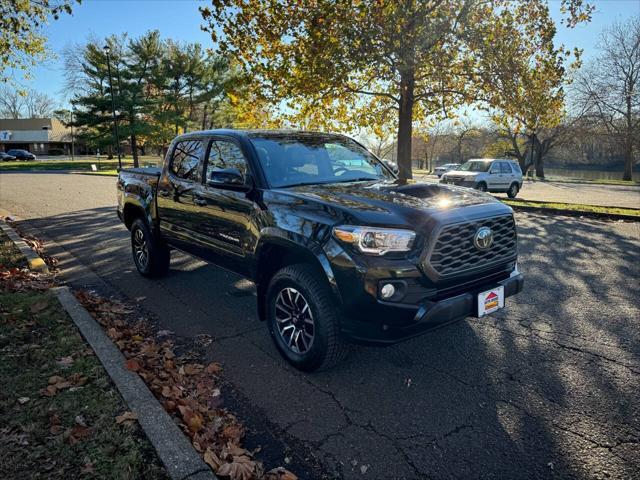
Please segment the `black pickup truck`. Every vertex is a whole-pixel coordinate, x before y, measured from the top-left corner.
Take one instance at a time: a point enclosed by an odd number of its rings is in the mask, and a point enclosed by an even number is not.
[[[309,371],[334,365],[343,355],[349,342],[388,345],[469,316],[483,316],[504,307],[505,298],[522,291],[523,279],[517,268],[517,234],[512,209],[487,194],[457,186],[403,182],[383,163],[356,141],[341,135],[309,132],[213,130],[185,134],[173,140],[161,169],[122,169],[118,179],[118,215],[130,231],[134,263],[142,276],[160,276],[168,270],[172,248],[187,252],[244,276],[256,284],[259,319],[264,320],[281,355],[298,368]]]

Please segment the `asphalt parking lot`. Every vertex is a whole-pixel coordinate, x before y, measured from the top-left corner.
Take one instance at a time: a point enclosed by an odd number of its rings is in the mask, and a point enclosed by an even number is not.
[[[278,355],[263,324],[257,320],[252,285],[236,276],[182,254],[174,255],[170,275],[160,280],[150,281],[137,275],[130,257],[128,234],[115,215],[115,179],[67,174],[1,174],[0,179],[0,208],[24,218],[24,226],[41,231],[69,253],[61,264],[69,279],[78,286],[89,282],[83,272],[92,271],[113,290],[131,298],[145,297],[141,304],[167,329],[191,338],[203,333],[214,337],[207,354],[224,364],[228,393],[247,417],[257,439],[262,428],[281,439],[283,461],[286,453],[316,466],[305,473],[308,477],[357,479],[429,478],[639,478],[640,449],[640,223],[607,222],[578,218],[518,214],[520,269],[526,277],[525,291],[494,317],[467,320],[386,349],[357,347],[344,364],[330,371],[309,375],[292,370]]]

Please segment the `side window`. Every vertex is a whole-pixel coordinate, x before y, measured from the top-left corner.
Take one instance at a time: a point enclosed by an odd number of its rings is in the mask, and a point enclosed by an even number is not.
[[[520,174],[521,176],[522,172],[518,163],[514,162],[511,163],[512,170],[513,168],[514,173],[519,174]]]
[[[202,140],[190,140],[188,141],[181,141],[176,143],[173,153],[171,165],[171,172],[175,175],[180,178],[196,181],[198,180],[198,167],[203,149]]]
[[[207,181],[211,181],[214,174],[218,171],[233,168],[239,170],[242,175],[246,175],[247,167],[246,159],[239,146],[233,142],[225,140],[214,140],[211,143],[206,170],[206,177]]]
[[[491,165],[491,167],[489,172],[492,174],[497,174],[501,173],[501,162],[493,162]]]
[[[511,166],[509,162],[502,162],[501,165],[501,172],[507,174],[511,174],[512,172]]]

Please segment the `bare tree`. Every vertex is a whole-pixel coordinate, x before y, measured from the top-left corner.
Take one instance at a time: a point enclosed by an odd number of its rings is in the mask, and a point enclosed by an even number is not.
[[[586,113],[604,125],[609,133],[618,138],[623,150],[624,164],[623,180],[631,180],[635,153],[637,149],[640,136],[640,16],[636,16],[624,23],[614,23],[602,33],[599,46],[602,53],[583,70],[576,83],[577,94]]]
[[[17,89],[11,89],[7,87],[3,87],[0,91],[0,117],[4,118],[17,119],[22,118],[22,114],[24,106],[25,98]]]
[[[29,90],[22,92],[16,89],[12,89],[5,87],[0,92],[0,117],[13,119],[28,118],[44,118],[51,117],[57,107],[56,101],[47,95],[43,93],[33,90]]]
[[[47,118],[52,116],[57,107],[57,103],[54,99],[43,93],[30,90],[25,97],[25,104],[24,108],[27,118]]]

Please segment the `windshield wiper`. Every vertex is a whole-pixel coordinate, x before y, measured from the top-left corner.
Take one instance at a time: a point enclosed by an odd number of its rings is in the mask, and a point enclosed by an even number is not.
[[[357,178],[352,178],[343,180],[339,180],[334,183],[338,183],[357,182],[366,181],[380,181],[385,180],[380,178],[363,177],[359,177]]]

